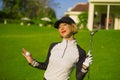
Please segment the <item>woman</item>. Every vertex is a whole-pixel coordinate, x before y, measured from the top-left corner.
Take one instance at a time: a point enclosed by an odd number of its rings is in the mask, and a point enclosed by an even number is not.
[[[27,60],[30,65],[36,68],[46,70],[44,76],[44,80],[69,80],[70,75],[74,67],[76,67],[76,80],[83,80],[83,79],[85,76],[88,70],[89,65],[92,61],[92,58],[90,54],[89,54],[87,58],[85,52],[79,45],[78,45],[74,37],[74,36],[78,31],[77,32],[77,27],[74,21],[69,17],[66,16],[57,21],[56,22],[54,26],[54,27],[58,29],[59,32],[62,39],[63,39],[62,42],[56,43],[52,43],[50,46],[48,53],[48,55],[45,62],[39,62],[32,58],[32,56],[28,51],[23,48],[23,54],[24,56]]]

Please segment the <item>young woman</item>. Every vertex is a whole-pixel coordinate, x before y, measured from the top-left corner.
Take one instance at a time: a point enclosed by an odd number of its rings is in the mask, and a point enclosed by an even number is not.
[[[29,64],[33,67],[40,69],[46,70],[44,76],[44,80],[69,80],[70,76],[71,73],[74,67],[76,67],[76,80],[83,80],[83,79],[85,76],[88,70],[89,65],[92,61],[92,57],[89,53],[87,58],[86,55],[86,54],[84,50],[78,45],[76,39],[75,41],[74,35],[78,32],[77,27],[74,21],[69,17],[66,16],[57,21],[56,22],[54,26],[54,27],[58,29],[59,32],[62,39],[62,41],[58,43],[53,43],[51,44],[48,52],[48,56],[46,57],[46,61],[44,62],[39,62],[32,58],[32,56],[27,50],[23,48],[22,51],[23,49],[23,54],[24,56],[27,60]]]

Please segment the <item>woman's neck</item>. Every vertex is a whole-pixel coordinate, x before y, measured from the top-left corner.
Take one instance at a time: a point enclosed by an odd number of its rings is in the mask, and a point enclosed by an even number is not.
[[[74,36],[70,36],[72,37],[64,38],[62,39],[70,40],[70,41],[75,39]]]

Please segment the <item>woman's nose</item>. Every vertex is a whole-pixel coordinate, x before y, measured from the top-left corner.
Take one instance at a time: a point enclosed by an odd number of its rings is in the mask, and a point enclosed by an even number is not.
[[[62,26],[61,25],[60,30],[64,30],[64,26]]]

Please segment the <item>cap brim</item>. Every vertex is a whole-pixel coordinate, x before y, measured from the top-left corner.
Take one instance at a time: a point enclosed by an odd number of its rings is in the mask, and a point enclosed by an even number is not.
[[[58,29],[58,28],[61,22],[62,23],[72,24],[66,21],[62,21],[60,20],[58,21],[54,24],[54,27]]]

